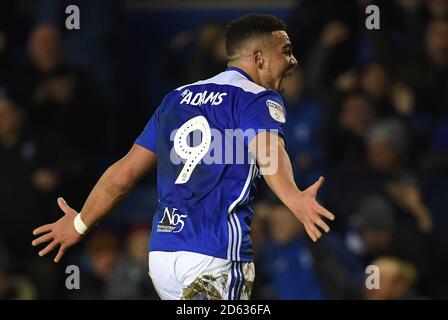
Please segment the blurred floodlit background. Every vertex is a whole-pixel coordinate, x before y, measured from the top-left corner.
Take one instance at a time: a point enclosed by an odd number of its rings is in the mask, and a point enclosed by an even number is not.
[[[337,216],[331,232],[315,244],[308,240],[301,226],[284,206],[262,184],[259,189],[252,237],[256,251],[256,278],[252,299],[385,299],[448,298],[448,223],[446,204],[448,197],[448,0],[400,0],[378,1],[361,0],[181,1],[16,0],[0,2],[0,299],[158,299],[147,273],[147,241],[151,218],[157,202],[155,174],[151,174],[141,182],[120,208],[67,254],[59,265],[52,263],[52,256],[38,258],[38,249],[31,246],[32,229],[60,217],[55,198],[62,195],[78,211],[95,181],[108,166],[125,154],[165,94],[181,85],[214,75],[226,68],[225,26],[236,17],[253,12],[272,14],[285,20],[300,66],[288,83],[283,97],[288,111],[286,138],[298,185],[305,189],[321,175],[327,177],[318,199]],[[366,290],[364,283],[366,266],[376,264],[381,270],[381,290]],[[380,30],[366,30],[365,6],[376,3],[380,9]],[[67,290],[65,268],[72,264],[79,266],[81,273],[81,290]],[[72,4],[78,5],[81,15],[81,30],[67,30],[65,8]]]

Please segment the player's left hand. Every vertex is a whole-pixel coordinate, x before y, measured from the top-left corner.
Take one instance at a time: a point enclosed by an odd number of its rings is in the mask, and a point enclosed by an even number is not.
[[[50,242],[44,249],[39,252],[39,256],[43,256],[59,246],[58,252],[54,260],[56,263],[60,261],[67,249],[79,241],[83,236],[77,232],[74,226],[74,219],[78,213],[67,204],[63,198],[58,198],[58,205],[64,213],[64,216],[57,221],[51,224],[44,225],[34,230],[33,233],[36,236],[42,234],[44,234],[32,241],[32,245],[36,246],[40,244]]]
[[[324,217],[330,220],[334,220],[335,216],[329,211],[319,204],[316,199],[317,193],[324,181],[324,177],[320,177],[319,180],[305,190],[299,193],[294,199],[293,203],[288,206],[296,217],[302,222],[308,235],[313,241],[317,241],[322,235],[319,227],[327,233],[331,230],[326,223],[321,219]]]

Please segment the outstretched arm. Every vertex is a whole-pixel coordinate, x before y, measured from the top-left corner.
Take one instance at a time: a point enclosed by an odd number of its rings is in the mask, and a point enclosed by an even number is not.
[[[270,188],[287,207],[291,210],[298,220],[303,223],[306,231],[312,240],[316,241],[321,237],[321,233],[318,228],[319,227],[328,233],[330,229],[327,224],[322,220],[322,216],[334,221],[334,215],[319,204],[316,200],[317,193],[319,189],[323,184],[324,178],[320,177],[318,181],[304,191],[300,191],[294,181],[292,168],[290,160],[285,148],[285,144],[283,139],[275,133],[264,132],[259,134],[250,142],[249,147],[252,154],[256,155],[257,161],[265,180]]]
[[[156,154],[140,146],[135,144],[128,153],[121,159],[108,168],[103,174],[89,195],[80,213],[81,220],[88,228],[92,227],[108,214],[116,208],[121,201],[133,188],[138,181],[152,169],[155,167],[157,159]],[[74,225],[74,220],[78,213],[67,204],[63,198],[58,198],[58,205],[64,213],[64,216],[54,223],[41,226],[33,231],[33,235],[42,235],[33,241],[31,245],[35,246],[43,243],[50,242],[44,249],[38,253],[41,257],[59,246],[59,250],[54,261],[59,262],[66,250],[68,248],[76,243],[82,238],[82,234],[77,232]]]

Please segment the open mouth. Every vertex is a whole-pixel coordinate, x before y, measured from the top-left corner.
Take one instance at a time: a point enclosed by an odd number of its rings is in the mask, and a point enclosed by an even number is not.
[[[288,70],[287,73],[286,71],[283,77],[283,78],[287,78],[291,76],[293,72],[293,70]]]

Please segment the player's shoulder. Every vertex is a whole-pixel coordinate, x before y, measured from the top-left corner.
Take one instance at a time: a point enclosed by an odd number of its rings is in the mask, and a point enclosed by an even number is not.
[[[239,78],[234,81],[231,85],[232,85],[238,88],[242,89],[243,92],[250,95],[256,95],[267,92],[269,90],[245,78]]]
[[[253,112],[264,114],[267,110],[272,118],[277,121],[281,123],[286,123],[286,109],[283,102],[282,98],[278,92],[270,89],[264,91],[257,94],[251,101],[246,104],[246,108],[245,112],[246,114],[255,113]]]
[[[270,89],[265,89],[265,90],[257,94],[254,98],[257,99],[270,99],[275,101],[283,105],[283,100],[281,96],[277,91]]]
[[[252,106],[264,105],[270,108],[275,108],[284,112],[285,107],[281,96],[277,91],[270,89],[265,89],[264,91],[260,92],[252,97],[247,101],[246,106],[249,108],[253,108],[250,106]]]
[[[208,85],[215,86],[225,86],[229,89],[235,93],[240,93],[252,95],[255,95],[267,90],[267,89],[249,80],[246,76],[239,72],[233,69],[228,69],[210,78],[203,80],[198,81],[178,87],[173,91],[181,92],[188,88],[193,88],[197,86],[203,87]]]
[[[161,110],[166,110],[168,106],[170,106],[179,94],[180,93],[175,90],[173,90],[171,91],[165,95],[161,101],[160,106],[159,106]]]
[[[192,91],[197,92],[194,94],[200,94],[200,92],[207,92],[207,94],[225,92],[236,97],[230,100],[236,101],[238,107],[243,109],[255,102],[262,100],[267,101],[267,100],[272,101],[277,104],[284,105],[281,97],[278,92],[261,86],[252,81],[248,75],[240,69],[232,67],[210,78],[181,86],[172,91],[173,96],[188,97],[193,95]]]

